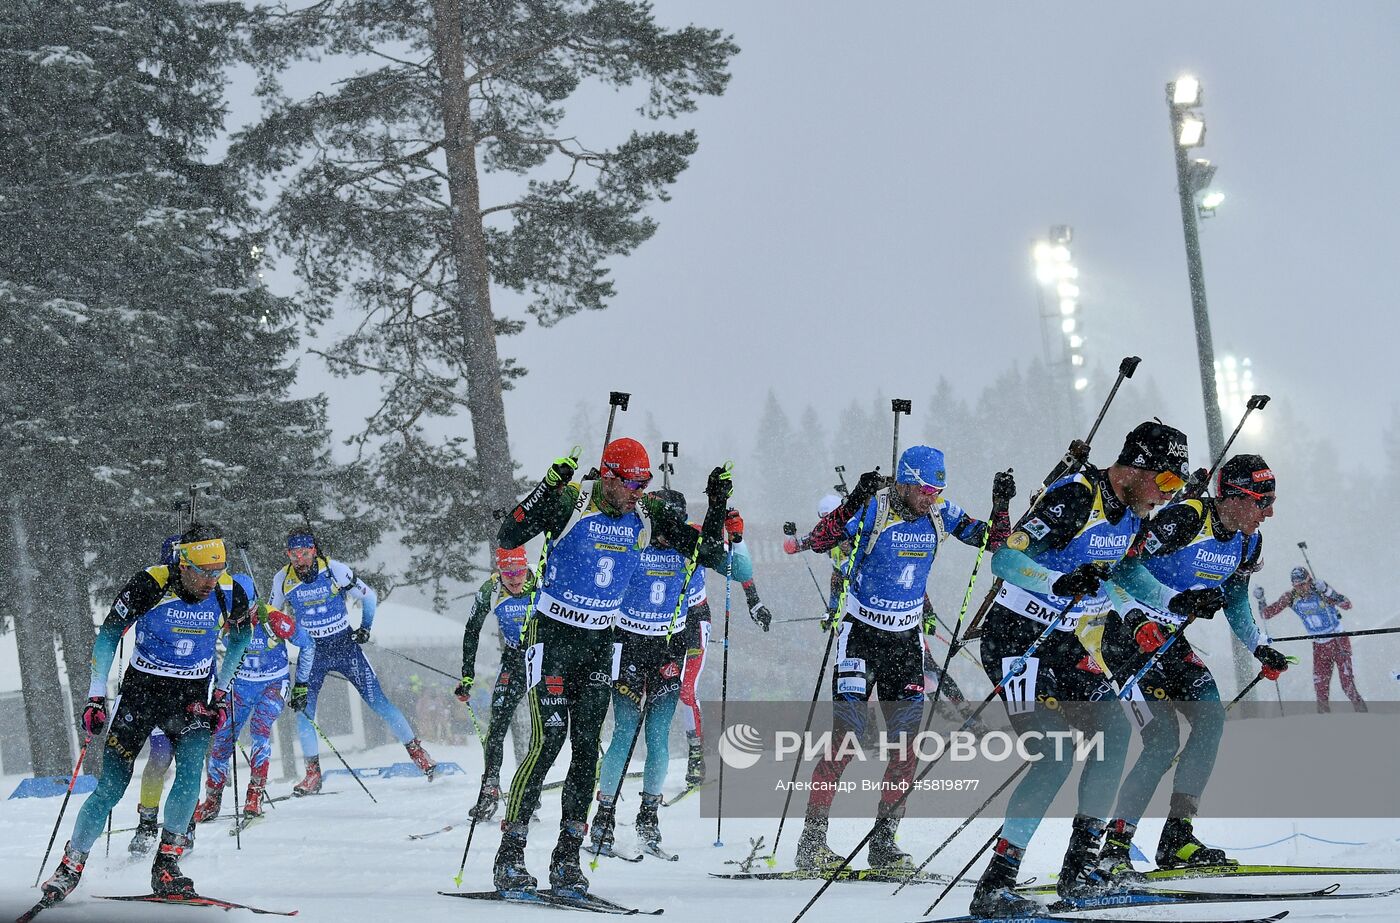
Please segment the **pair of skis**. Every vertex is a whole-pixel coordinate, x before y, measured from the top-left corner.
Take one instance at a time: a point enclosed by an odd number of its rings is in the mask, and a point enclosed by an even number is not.
[[[674,862],[679,861],[679,856],[666,851],[657,843],[643,843],[641,855],[618,850],[615,845],[605,846],[596,853],[602,857],[615,858],[632,863],[638,863],[642,861],[644,854],[666,861]],[[592,845],[584,847],[590,854],[595,850]]]
[[[545,907],[593,912],[614,915],[644,915],[657,916],[663,914],[665,909],[645,910],[631,908],[592,894],[579,895],[557,892],[552,889],[534,890],[463,892],[451,892],[439,891],[439,895],[476,900],[526,904]]]
[[[191,893],[182,895],[159,895],[155,894],[141,895],[95,896],[102,899],[131,902],[139,902],[173,904],[218,908],[224,910],[247,910],[255,914],[266,915],[296,916],[298,911],[280,911],[263,909],[249,905]],[[28,923],[44,910],[55,905],[63,899],[58,892],[45,891],[43,897],[28,911],[17,919],[16,923]]]
[[[893,869],[848,867],[840,871],[835,880],[839,882],[858,882],[929,884],[947,884],[950,879],[945,875],[923,875],[911,876],[910,872]],[[787,871],[771,871],[724,873],[709,873],[712,878],[730,880],[814,880],[825,879],[831,875],[830,870],[813,870],[795,869]]]

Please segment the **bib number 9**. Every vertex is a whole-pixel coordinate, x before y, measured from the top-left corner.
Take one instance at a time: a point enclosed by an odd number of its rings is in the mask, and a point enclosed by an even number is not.
[[[193,652],[195,644],[193,640],[185,638],[177,640],[175,647],[176,654],[181,657],[187,657]]]

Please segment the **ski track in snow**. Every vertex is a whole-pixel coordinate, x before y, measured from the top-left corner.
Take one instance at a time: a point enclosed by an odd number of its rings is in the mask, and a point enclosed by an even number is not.
[[[246,832],[238,852],[226,819],[200,828],[196,849],[182,865],[204,894],[273,910],[299,910],[302,921],[415,920],[546,921],[567,911],[462,901],[435,893],[452,890],[466,835],[465,811],[475,799],[480,775],[479,747],[429,745],[436,758],[458,762],[467,772],[431,782],[414,779],[365,780],[381,803],[375,806],[345,775],[328,777],[325,789],[341,792],[336,797],[289,800],[268,808],[269,818]],[[749,836],[773,838],[776,820],[725,818],[722,848],[715,848],[715,819],[700,817],[700,798],[691,798],[661,813],[664,846],[681,857],[675,864],[648,857],[638,865],[605,859],[589,874],[596,894],[645,910],[665,908],[664,921],[790,921],[820,884],[807,881],[723,882],[706,874],[736,870],[723,862],[747,855]],[[1300,838],[1231,854],[1250,863],[1319,864],[1400,867],[1400,825],[1391,820],[1229,820],[1206,817],[1196,825],[1204,841],[1227,847],[1253,846],[1300,834],[1365,845],[1337,845]],[[42,922],[224,920],[214,909],[122,904],[99,900],[93,895],[149,893],[149,860],[126,862],[128,833],[113,835],[109,859],[99,838],[79,888],[66,902],[41,914]],[[12,919],[39,898],[32,884],[62,798],[0,801],[0,921]],[[1400,896],[1365,901],[1222,904],[1117,911],[1111,915],[1149,921],[1228,920],[1288,911],[1287,923],[1317,920],[1400,921]],[[834,885],[804,919],[815,921],[916,921],[940,889],[929,885],[911,887],[891,898],[894,885],[863,883]],[[1400,887],[1400,877],[1350,877],[1193,882],[1181,887],[1227,890],[1295,890],[1341,882],[1344,892]],[[559,791],[545,792],[526,856],[531,871],[544,884],[559,817]],[[1069,830],[1067,819],[1043,823],[1028,853],[1023,872],[1043,878],[1056,871]],[[499,839],[498,821],[478,826],[460,891],[491,888],[490,865]],[[911,818],[903,823],[899,843],[920,862],[957,822]],[[978,819],[927,871],[953,874],[993,829],[997,819]],[[616,834],[620,846],[636,846],[631,824],[639,782],[628,779]],[[869,827],[859,820],[832,820],[830,844],[844,854]],[[387,746],[350,756],[353,766],[387,765],[404,759],[401,747]],[[115,828],[135,823],[140,766],[114,817]],[[933,918],[965,914],[971,888],[958,887],[936,909]],[[52,872],[84,795],[73,797],[43,877]],[[789,868],[802,820],[798,815],[785,824],[778,868]],[[681,790],[684,759],[672,761],[667,794]],[[1137,845],[1153,848],[1160,822],[1148,820]],[[406,837],[448,824],[453,831],[415,842]],[[17,776],[0,778],[4,797],[20,782]],[[271,783],[273,794],[287,793],[294,778]],[[979,874],[986,860],[979,859],[969,874]]]

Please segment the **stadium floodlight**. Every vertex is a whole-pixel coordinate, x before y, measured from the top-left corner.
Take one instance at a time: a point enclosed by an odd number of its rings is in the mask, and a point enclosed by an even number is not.
[[[1076,301],[1071,298],[1062,298],[1059,303],[1059,307],[1060,311],[1063,316],[1069,316],[1073,315],[1077,307]]]
[[[1080,377],[1076,379],[1073,386],[1076,391],[1082,391],[1086,389],[1089,383],[1087,378]]]
[[[1181,119],[1178,136],[1178,145],[1185,148],[1196,147],[1203,143],[1205,132],[1205,123],[1200,118],[1189,116]]]
[[[1198,80],[1191,75],[1182,75],[1172,85],[1171,101],[1173,106],[1180,108],[1189,108],[1199,105],[1201,88]]]

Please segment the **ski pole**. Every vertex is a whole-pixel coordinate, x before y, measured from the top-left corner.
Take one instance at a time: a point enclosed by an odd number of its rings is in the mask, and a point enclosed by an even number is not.
[[[864,521],[870,501],[862,506],[857,521],[858,525],[851,552],[842,571],[842,588],[838,598],[836,611],[832,613],[831,622],[827,629],[828,641],[818,674],[803,734],[804,738],[810,730],[817,702],[826,673],[827,666],[842,615],[851,577],[856,567],[864,533]],[[788,787],[783,810],[767,862],[770,867],[776,865],[777,851],[796,780],[800,767],[800,761],[794,761],[792,777]]]
[[[1092,441],[1123,381],[1132,377],[1141,361],[1140,357],[1129,356],[1121,360],[1117,377],[1085,440],[1073,439],[1065,454],[1044,479],[1041,484],[1031,495],[1027,510],[1017,521],[1013,531],[1021,526],[1032,516],[1047,488],[1053,483],[1087,463]],[[998,577],[993,583],[988,593],[968,627],[963,639],[970,641],[980,637],[981,624],[1003,583]]]
[[[892,412],[894,416],[893,439],[891,470],[897,478],[898,474],[899,433],[900,415],[907,415],[911,413],[912,405],[910,400],[896,398],[891,401]]]
[[[460,681],[460,677],[454,676],[446,671],[442,670],[394,649],[375,643],[372,645],[376,650],[381,650],[399,657],[426,669],[455,681]]]
[[[726,728],[727,682],[730,650],[729,637],[731,606],[732,567],[734,551],[732,543],[729,547],[725,578],[725,612],[722,669],[722,686],[720,728],[722,732]],[[721,835],[723,815],[723,801],[725,760],[721,759],[719,769],[716,836],[714,847],[723,847]]]
[[[932,861],[945,848],[958,836],[1014,781],[1026,770],[1030,767],[1031,763],[1023,761],[1019,767],[977,808],[951,833],[929,855],[890,896],[896,896],[916,878]]]
[[[662,441],[663,462],[661,466],[661,471],[663,475],[663,487],[668,490],[670,489],[670,477],[674,472],[674,465],[671,463],[670,458],[679,456],[678,447],[678,443],[674,441]]]
[[[372,801],[377,804],[377,800],[365,785],[358,775],[350,766],[329,738],[312,718],[303,711],[301,713],[311,725],[341,763]]]
[[[58,831],[84,760],[93,735],[89,732],[85,736],[82,746],[70,778],[61,807],[39,869],[34,885],[38,886],[42,877],[42,873],[47,864]]]
[[[1262,669],[1240,692],[1238,695],[1227,704],[1224,710],[1228,712],[1239,702],[1259,683],[1263,680],[1264,676]]]
[[[937,905],[963,877],[982,854],[993,845],[1004,829],[1004,824],[999,826],[989,839],[977,850],[961,870],[957,873],[924,913],[931,914]]]
[[[234,813],[234,830],[236,841],[236,850],[241,852],[241,824],[239,798],[239,782],[237,753],[235,752],[230,760],[232,769],[232,777],[234,801],[233,807]],[[233,714],[228,714],[228,729],[231,735],[231,742],[233,749],[237,752],[237,728]],[[231,709],[234,703],[230,702]]]
[[[958,730],[965,730],[972,726],[1010,680],[1024,672],[1027,662],[1051,636],[1059,622],[1078,606],[1084,594],[1080,593],[1072,597],[1063,609],[1047,622],[1046,627],[1021,656],[1015,659],[1001,679],[973,712],[964,721]],[[829,870],[819,889],[793,919],[793,923],[797,923],[850,865],[858,853],[865,848],[874,835],[878,825],[870,828],[856,846],[835,869]],[[947,751],[941,753],[929,761],[914,780],[889,807],[888,814],[892,816],[899,811],[920,782],[929,775]]]
[[[804,557],[803,562],[809,574],[822,602],[823,606],[827,605],[827,597],[823,593],[819,582],[806,559]],[[791,537],[796,537],[796,523],[791,521],[783,523],[783,530],[785,535]],[[781,621],[797,621],[806,619],[782,619]]]
[[[1307,553],[1307,545],[1306,541],[1299,541],[1297,544],[1301,552],[1307,566],[1309,573],[1314,580],[1318,579],[1315,569],[1312,566]]]
[[[466,862],[478,820],[474,817],[471,822],[458,871],[453,880],[456,886],[460,887],[463,879]]]
[[[1270,643],[1305,640],[1314,640],[1395,633],[1400,632],[1400,627],[1346,631],[1309,635],[1289,636],[1277,638],[1270,638]]]

